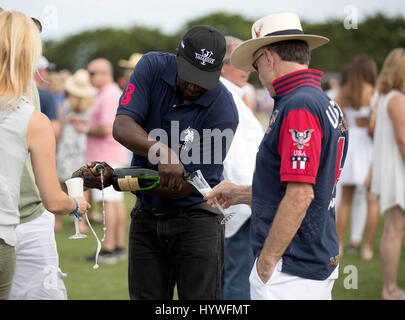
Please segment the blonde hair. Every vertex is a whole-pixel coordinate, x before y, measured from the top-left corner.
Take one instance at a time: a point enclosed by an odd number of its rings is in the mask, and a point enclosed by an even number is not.
[[[77,113],[84,113],[92,106],[94,101],[93,97],[86,97],[84,98],[74,95],[67,93],[67,97],[69,104],[70,110],[71,110]]]
[[[396,48],[389,53],[384,62],[383,67],[380,74],[378,82],[378,92],[381,94],[386,94],[394,89],[405,92],[405,48]]]
[[[7,95],[19,100],[22,94],[26,94],[30,97],[31,86],[34,81],[33,76],[35,66],[42,52],[42,45],[38,28],[33,20],[21,12],[9,11],[2,11],[0,15],[0,95]]]

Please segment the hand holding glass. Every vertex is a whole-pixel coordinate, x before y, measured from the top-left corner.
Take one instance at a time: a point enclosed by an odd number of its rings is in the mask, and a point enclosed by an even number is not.
[[[77,178],[72,178],[65,181],[66,187],[67,185],[68,194],[69,196],[74,197],[83,196],[83,179],[79,177],[75,177]],[[78,218],[74,217],[73,217],[75,228],[76,233],[68,238],[71,239],[78,239],[85,238],[88,236],[80,233],[79,228],[79,223]]]

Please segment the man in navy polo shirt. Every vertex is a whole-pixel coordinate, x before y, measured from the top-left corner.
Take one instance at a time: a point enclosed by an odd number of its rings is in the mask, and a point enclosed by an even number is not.
[[[223,179],[223,161],[230,145],[229,132],[233,135],[238,123],[238,114],[231,95],[219,81],[225,50],[225,39],[218,30],[207,26],[198,26],[189,30],[181,41],[175,55],[167,53],[151,52],[144,55],[137,65],[121,97],[113,129],[114,138],[133,152],[132,166],[157,169],[160,177],[160,187],[151,191],[135,192],[137,199],[136,205],[131,214],[132,219],[129,242],[129,287],[131,299],[172,299],[176,283],[179,299],[220,299],[221,275],[223,260],[224,227],[220,222],[222,218],[218,211],[210,207],[192,185],[182,179],[184,173],[200,170],[212,188]]]
[[[206,198],[216,197],[223,207],[239,203],[246,203],[252,205],[251,240],[256,259],[250,276],[251,294],[252,299],[330,299],[334,281],[338,275],[339,248],[336,230],[334,201],[336,192],[335,187],[345,160],[348,141],[348,135],[340,108],[324,94],[321,88],[321,78],[322,72],[308,68],[311,50],[328,42],[324,37],[304,34],[298,16],[292,13],[281,13],[268,16],[258,20],[252,25],[252,39],[241,44],[232,54],[231,61],[237,67],[244,70],[256,70],[263,85],[274,95],[275,104],[268,128],[257,153],[255,170],[252,186],[238,186],[225,181],[218,185]]]

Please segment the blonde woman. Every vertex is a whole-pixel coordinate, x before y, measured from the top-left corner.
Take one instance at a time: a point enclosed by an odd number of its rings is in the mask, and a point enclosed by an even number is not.
[[[21,177],[26,158],[30,152],[36,181],[44,204],[46,209],[57,214],[66,214],[73,213],[83,216],[90,206],[83,197],[71,198],[61,190],[58,180],[55,162],[55,139],[50,122],[45,115],[36,110],[30,101],[30,97],[34,68],[38,59],[41,55],[42,48],[39,31],[34,21],[20,12],[2,11],[0,15],[0,146],[0,155],[2,162],[0,169],[0,299],[7,299],[10,291],[15,265],[15,254],[16,234],[15,229],[19,221],[18,203],[19,199]]]
[[[405,233],[405,95],[405,48],[396,48],[388,55],[384,63],[378,82],[378,89],[380,96],[377,107],[376,124],[374,136],[374,154],[372,184],[371,191],[377,195],[381,209],[385,214],[385,221],[380,246],[383,276],[382,299],[396,299],[405,300],[405,291],[398,287],[397,279],[402,243]]]

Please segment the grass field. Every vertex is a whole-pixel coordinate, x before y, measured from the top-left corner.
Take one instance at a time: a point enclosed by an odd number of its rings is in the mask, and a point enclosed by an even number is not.
[[[56,238],[60,260],[60,266],[63,272],[69,274],[64,280],[67,290],[69,300],[129,300],[127,280],[127,260],[121,261],[114,265],[100,264],[100,268],[95,270],[91,267],[95,264],[82,260],[87,256],[95,253],[97,246],[94,236],[89,232],[87,239],[69,240],[68,237],[74,233],[74,227],[70,217],[65,216],[63,231],[56,234]],[[340,261],[339,278],[335,282],[333,293],[333,299],[344,300],[373,300],[380,299],[380,295],[382,283],[381,276],[381,262],[379,254],[379,245],[383,223],[382,216],[374,244],[374,258],[370,261],[363,261],[360,256],[345,254]],[[399,285],[405,288],[405,255],[402,253],[399,274]],[[135,199],[132,195],[126,194],[125,200],[128,208],[128,223],[130,209],[132,209]],[[102,236],[101,225],[93,225],[100,239]],[[349,234],[348,230],[345,243],[348,244]],[[357,269],[357,290],[355,279]]]

